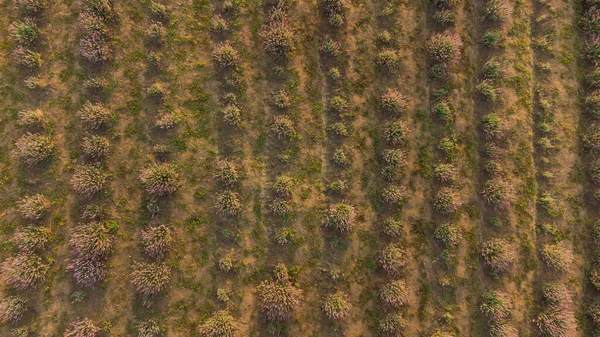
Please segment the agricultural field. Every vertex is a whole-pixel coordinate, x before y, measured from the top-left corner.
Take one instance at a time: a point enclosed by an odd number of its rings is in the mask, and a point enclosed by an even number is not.
[[[86,337],[133,336],[142,337],[383,336],[600,337],[600,0],[0,0],[0,336]]]

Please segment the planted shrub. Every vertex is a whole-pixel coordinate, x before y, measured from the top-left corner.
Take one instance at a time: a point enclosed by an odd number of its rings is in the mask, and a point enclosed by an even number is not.
[[[392,34],[387,30],[383,30],[377,37],[377,42],[384,45],[388,45],[392,43],[393,39]]]
[[[329,101],[330,110],[336,113],[341,113],[347,108],[348,104],[347,100],[340,96],[333,96]]]
[[[434,79],[443,80],[448,78],[451,72],[451,71],[450,67],[448,63],[437,63],[435,64],[434,64],[430,67],[429,72],[430,73],[432,78]]]
[[[219,15],[215,15],[217,16],[214,16],[211,22],[211,25],[213,32],[218,33],[223,32],[227,30],[228,26],[227,22]]]
[[[43,111],[39,109],[33,110],[23,110],[18,113],[18,125],[29,128],[42,128],[46,121],[46,117]]]
[[[64,337],[96,337],[98,332],[102,330],[95,325],[91,320],[87,318],[83,318],[74,322],[70,324],[70,327],[66,329]]]
[[[154,16],[158,19],[163,20],[168,20],[169,11],[166,6],[160,3],[154,2],[156,1],[151,1],[149,5],[149,8],[153,16]]]
[[[238,193],[228,190],[222,192],[217,194],[216,203],[216,207],[217,213],[222,215],[237,216],[241,209],[241,203],[240,198]]]
[[[292,100],[291,96],[287,90],[283,89],[273,94],[273,102],[274,106],[281,110],[284,110],[290,108],[292,104]]]
[[[234,68],[238,66],[240,59],[240,55],[234,47],[228,43],[219,43],[214,49],[212,54],[213,58],[217,64],[221,68]]]
[[[94,104],[88,101],[84,105],[77,113],[80,118],[86,127],[90,129],[97,129],[109,123],[111,119],[111,115],[109,111],[100,103]]]
[[[482,121],[481,124],[482,131],[485,139],[490,140],[500,140],[505,137],[506,123],[497,115],[492,113],[485,116]]]
[[[293,123],[289,118],[282,116],[277,116],[274,118],[274,122],[270,130],[275,134],[278,139],[287,139],[292,138],[296,135],[296,131],[293,125]]]
[[[437,179],[441,182],[445,183],[446,182],[453,183],[455,180],[458,173],[458,171],[455,165],[451,163],[447,164],[440,164],[435,166],[434,169],[434,174]]]
[[[462,47],[462,43],[459,37],[455,34],[448,31],[441,33],[435,34],[428,40],[426,48],[430,58],[433,63],[443,63],[450,64],[459,58],[460,54],[460,48]]]
[[[328,77],[331,81],[336,82],[340,80],[342,76],[341,72],[340,72],[339,68],[335,67],[332,67],[328,72]]]
[[[393,276],[397,275],[402,269],[406,264],[406,253],[404,250],[393,245],[389,245],[380,252],[379,262],[382,268],[389,274]]]
[[[484,33],[484,34],[482,38],[482,42],[485,47],[491,48],[496,46],[500,43],[501,37],[500,33],[499,33],[495,31],[489,30]]]
[[[222,258],[218,261],[218,265],[219,269],[225,272],[229,272],[233,267],[233,261],[231,258],[227,257],[223,258]]]
[[[485,264],[495,273],[501,273],[507,270],[513,263],[516,257],[515,252],[506,239],[496,238],[488,241],[483,244],[481,253]]]
[[[594,267],[590,272],[589,279],[590,283],[598,290],[600,290],[600,272],[599,272],[597,267]]]
[[[0,302],[0,323],[4,324],[11,323],[16,323],[20,321],[27,310],[27,302],[25,299],[18,296],[9,296],[3,298]]]
[[[586,56],[588,60],[596,65],[599,63],[600,59],[600,36],[596,35],[592,35],[594,36],[589,37],[585,40],[584,47],[584,51]]]
[[[514,191],[511,184],[502,178],[497,177],[489,180],[485,183],[482,192],[482,196],[484,200],[491,205],[498,209],[504,209],[510,206],[514,199]]]
[[[573,262],[573,253],[571,249],[567,247],[562,242],[557,244],[546,244],[542,250],[542,259],[547,266],[560,271],[564,271],[568,269]]]
[[[387,141],[391,145],[396,145],[405,143],[407,140],[409,132],[408,128],[405,122],[400,120],[398,120],[393,122],[387,123],[384,130],[384,135]]]
[[[546,336],[553,337],[565,337],[574,335],[577,324],[572,310],[564,308],[560,308],[552,306],[543,311],[537,318],[536,323],[541,333]]]
[[[42,227],[33,226],[29,226],[18,232],[14,235],[13,241],[21,253],[31,254],[42,250],[46,247],[49,241],[50,235],[50,230],[46,228]]]
[[[327,17],[331,17],[336,15],[340,15],[344,12],[343,4],[341,0],[323,0],[323,6]]]
[[[407,192],[405,187],[394,184],[391,184],[383,190],[382,195],[383,200],[387,203],[391,205],[395,205],[399,206],[403,204],[406,200],[407,196]]]
[[[340,54],[341,50],[341,46],[340,43],[328,37],[327,37],[323,43],[320,47],[319,51],[324,54],[332,57],[336,57]]]
[[[73,272],[73,276],[77,284],[86,287],[92,287],[97,283],[105,279],[106,273],[104,261],[101,258],[90,255],[85,255],[83,256],[77,256],[67,265],[67,269]]]
[[[164,290],[167,286],[171,279],[171,269],[166,263],[146,263],[134,262],[131,277],[132,283],[135,287],[138,293],[147,296],[154,295]]]
[[[276,179],[276,180],[273,185],[273,192],[278,196],[282,198],[288,198],[292,196],[293,180],[290,178],[286,176],[281,176]]]
[[[580,21],[580,25],[581,29],[586,35],[591,36],[597,33],[600,29],[600,9],[596,4],[591,4],[583,14]]]
[[[354,207],[346,203],[341,202],[343,203],[331,204],[326,214],[326,219],[324,223],[325,227],[332,228],[341,232],[345,232],[350,230],[354,227],[354,223],[356,212]]]
[[[38,14],[44,9],[46,5],[46,1],[44,0],[15,0],[16,3],[20,8],[24,12],[29,15],[34,15]]]
[[[498,322],[508,318],[512,312],[513,306],[512,300],[511,300],[509,295],[505,293],[497,291],[491,291],[483,296],[482,301],[480,308],[481,312],[492,322]]]
[[[151,43],[159,44],[163,43],[164,40],[167,34],[167,31],[163,23],[162,23],[158,21],[153,21],[148,28],[146,32],[146,34],[148,38]]]
[[[279,264],[276,268],[275,280],[269,280],[261,282],[257,288],[257,294],[261,310],[269,321],[285,321],[290,318],[299,305],[302,297],[301,290],[294,286],[289,279],[287,269],[284,264]]]
[[[10,257],[5,260],[2,265],[2,277],[7,286],[20,290],[25,290],[34,287],[35,284],[44,278],[49,267],[49,265],[45,264],[40,256],[29,254],[20,254],[14,257]]]
[[[231,161],[225,160],[220,160],[217,164],[216,171],[214,176],[218,181],[227,186],[232,186],[238,183],[239,179],[239,174],[236,167]]]
[[[70,182],[75,191],[84,196],[89,198],[98,192],[102,191],[105,188],[108,175],[104,169],[98,164],[83,164],[76,167],[72,176]]]
[[[564,285],[555,283],[547,283],[542,286],[543,297],[546,304],[550,306],[554,306],[563,307],[568,306],[571,302],[571,295],[568,290]]]
[[[154,259],[163,259],[166,255],[170,249],[173,243],[173,240],[170,229],[164,225],[160,225],[155,227],[151,227],[146,230],[142,230],[142,244],[144,252],[149,256]]]
[[[586,109],[587,113],[591,115],[594,119],[600,117],[600,90],[599,90],[588,93],[587,95],[584,102]]]
[[[451,10],[446,10],[448,9],[444,10],[440,10],[436,11],[433,15],[433,20],[439,24],[440,25],[445,26],[453,24],[455,21],[454,12]]]
[[[489,102],[493,102],[496,101],[497,97],[496,89],[491,83],[489,80],[485,80],[476,86],[476,90],[481,97],[485,100]]]
[[[21,66],[32,69],[40,68],[41,64],[41,55],[38,53],[27,48],[22,46],[17,46],[13,52],[13,56],[16,63]]]
[[[104,37],[108,34],[108,28],[104,19],[98,15],[88,12],[84,12],[79,14],[78,21],[78,25],[84,37],[91,34],[97,34]]]
[[[490,325],[490,337],[519,337],[519,331],[513,326],[505,322],[495,322]]]
[[[493,22],[498,22],[504,20],[508,14],[509,7],[507,3],[503,0],[489,0],[484,6],[484,13],[486,20]]]
[[[381,96],[381,108],[384,113],[388,114],[397,115],[403,113],[407,111],[408,102],[405,96],[400,92],[393,89],[389,89]]]
[[[237,106],[233,104],[227,104],[221,111],[223,115],[223,117],[226,123],[236,126],[240,126],[241,124],[241,109]]]
[[[215,313],[200,326],[198,330],[200,336],[205,337],[234,337],[235,333],[237,329],[237,324],[233,316],[228,312],[224,310],[220,310]]]
[[[98,31],[93,31],[89,33],[84,35],[80,40],[80,50],[81,56],[90,62],[103,62],[109,60],[112,55],[112,47],[105,33]]]
[[[285,217],[291,213],[292,211],[292,206],[290,202],[276,197],[276,198],[271,199],[271,200],[268,207],[270,213],[281,217]]]
[[[142,321],[138,323],[136,327],[137,331],[137,337],[159,337],[162,335],[162,331],[160,325],[154,320],[145,320],[147,321]]]
[[[93,14],[106,20],[110,19],[112,17],[113,13],[112,7],[109,0],[81,0],[80,3],[82,11],[88,12]]]
[[[454,7],[459,2],[456,0],[433,0],[432,3],[435,8],[440,9],[449,9]]]
[[[408,292],[408,288],[404,280],[394,280],[390,282],[385,284],[380,288],[379,295],[381,300],[386,304],[390,305],[394,307],[399,307],[408,304],[408,300],[409,296]]]
[[[13,154],[26,165],[29,166],[34,166],[46,160],[52,156],[55,148],[55,143],[52,137],[47,135],[30,133],[28,132],[16,141]]]
[[[587,84],[591,87],[596,88],[600,87],[600,69],[595,69],[591,71],[589,71],[586,75],[586,80]],[[600,15],[599,18],[600,20]]]
[[[82,145],[83,153],[88,157],[92,159],[100,159],[105,158],[108,154],[110,150],[110,145],[109,141],[105,137],[92,135],[93,136],[88,136],[84,138]]]
[[[349,316],[349,312],[351,307],[351,303],[349,302],[346,295],[340,292],[336,292],[338,293],[331,294],[326,297],[322,306],[323,310],[330,320],[340,320],[345,318]]]
[[[157,127],[164,130],[168,130],[173,128],[178,124],[179,120],[178,116],[172,113],[167,113],[157,117],[156,124]]]
[[[446,102],[440,102],[434,106],[433,111],[434,115],[441,120],[445,122],[450,122],[454,120],[454,113],[452,108],[450,104]]]
[[[383,153],[383,159],[386,164],[393,167],[397,169],[400,168],[405,167],[407,163],[407,156],[405,152],[401,150],[397,149],[386,149]]]
[[[497,79],[497,78],[501,77],[502,74],[501,67],[500,63],[495,58],[491,58],[484,64],[482,74],[483,72],[483,77],[489,80]]]
[[[444,245],[452,247],[456,247],[461,239],[462,239],[462,235],[459,227],[452,223],[444,223],[439,225],[436,229],[434,233],[434,238]]]
[[[387,313],[379,322],[379,327],[380,331],[386,334],[394,335],[400,334],[405,329],[408,324],[404,318],[398,313]]]
[[[71,232],[71,239],[69,240],[69,244],[75,255],[82,256],[105,257],[112,252],[113,244],[113,239],[110,229],[102,223],[96,222],[91,222],[91,223],[80,225],[74,228]]]
[[[457,193],[451,188],[443,188],[433,197],[433,205],[434,209],[444,214],[448,214],[456,212],[457,208],[459,207],[459,203]]]
[[[343,148],[338,148],[334,153],[332,158],[333,162],[339,166],[345,166],[350,164],[350,156],[346,153],[347,151]]]
[[[16,43],[20,45],[29,45],[34,44],[38,36],[38,29],[36,23],[31,19],[27,18],[22,21],[16,21],[11,24],[8,29],[11,36]]]
[[[397,68],[400,58],[397,51],[393,49],[384,49],[377,54],[375,61],[379,69],[386,71],[391,71]]]
[[[340,194],[347,190],[348,189],[348,185],[346,181],[344,180],[338,179],[334,181],[329,185],[329,189],[339,194]]]
[[[383,232],[387,235],[394,238],[398,238],[402,236],[403,231],[403,227],[404,225],[402,221],[393,219],[394,218],[388,218],[384,220],[383,225]]]
[[[43,213],[49,209],[50,205],[50,200],[41,194],[32,195],[26,196],[20,200],[17,204],[17,208],[22,217],[28,220],[32,220],[33,221],[38,220],[42,217]]]
[[[273,60],[286,60],[291,52],[295,49],[294,44],[295,39],[293,30],[287,25],[285,18],[282,20],[276,20],[263,27],[260,34],[264,41],[263,43],[265,51]]]
[[[165,196],[174,193],[179,187],[181,185],[179,179],[179,174],[174,165],[166,163],[162,163],[158,164],[155,164],[143,170],[139,177],[143,185],[145,190],[150,196],[157,197]]]
[[[592,320],[596,326],[597,325],[600,324],[600,303],[598,300],[591,305],[590,306],[587,311],[588,315],[592,318]]]
[[[600,128],[597,124],[592,124],[586,131],[582,138],[582,143],[585,149],[595,154],[600,154]]]

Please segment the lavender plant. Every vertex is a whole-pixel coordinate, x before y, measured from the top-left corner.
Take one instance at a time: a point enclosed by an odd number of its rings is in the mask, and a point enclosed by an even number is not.
[[[155,227],[150,227],[146,230],[142,230],[142,244],[144,252],[149,256],[154,259],[164,259],[171,247],[173,243],[173,239],[171,234],[171,230],[165,225],[160,225]]]
[[[55,144],[54,140],[51,136],[40,134],[34,134],[28,132],[16,141],[13,153],[24,164],[28,166],[34,166],[50,158],[54,152],[55,148]]]
[[[104,260],[96,256],[88,255],[81,256],[75,256],[67,266],[67,269],[71,271],[77,284],[86,287],[91,287],[105,279],[107,274],[106,272]]]
[[[64,337],[96,337],[98,333],[101,329],[94,324],[91,320],[87,318],[83,318],[71,323],[70,327],[66,329]]]
[[[39,220],[45,212],[49,210],[50,206],[50,200],[42,194],[36,194],[34,195],[29,195],[22,198],[17,204],[17,209],[23,218],[33,221]]]
[[[296,287],[290,282],[285,265],[281,264],[276,267],[276,272],[275,279],[263,281],[257,288],[257,294],[261,309],[269,321],[287,321],[298,307],[302,298],[301,290]]]
[[[131,274],[131,280],[138,293],[147,296],[155,295],[166,289],[171,279],[171,269],[166,263],[146,263],[134,262],[133,266],[133,270]]]
[[[109,228],[102,223],[96,222],[90,222],[92,223],[83,224],[76,227],[71,231],[71,237],[69,241],[69,244],[74,254],[81,257],[88,256],[101,258],[109,255],[112,251],[114,243],[113,236],[111,233]]]
[[[394,280],[385,284],[380,288],[379,293],[379,297],[384,303],[393,307],[399,307],[408,304],[409,292],[408,288],[404,280]]]
[[[97,193],[101,191],[105,188],[107,182],[108,174],[99,164],[82,164],[75,167],[74,172],[71,178],[70,183],[75,191],[85,197],[90,198]]]
[[[179,173],[174,165],[167,163],[161,163],[152,165],[143,170],[140,175],[139,178],[146,192],[153,197],[160,197],[175,193],[181,184],[179,180]]]
[[[403,268],[406,264],[406,252],[402,249],[393,245],[389,245],[380,251],[379,262],[382,268],[389,274],[393,276],[398,275]]]
[[[238,328],[237,325],[238,325],[234,318],[229,312],[224,310],[221,310],[216,312],[199,327],[198,331],[201,337],[234,337],[235,333]]]
[[[42,258],[36,255],[30,254],[20,254],[16,256],[7,258],[2,264],[1,269],[2,273],[1,277],[8,286],[20,290],[25,290],[34,287],[36,283],[44,279],[49,267],[49,265],[43,262]]]
[[[345,232],[351,230],[354,226],[354,222],[356,214],[355,208],[347,203],[343,203],[331,204],[325,215],[326,219],[324,223],[325,227],[329,227],[334,229],[340,232]]]
[[[322,307],[323,310],[330,320],[341,320],[348,317],[350,313],[351,304],[344,293],[338,292],[329,295],[325,298]]]

